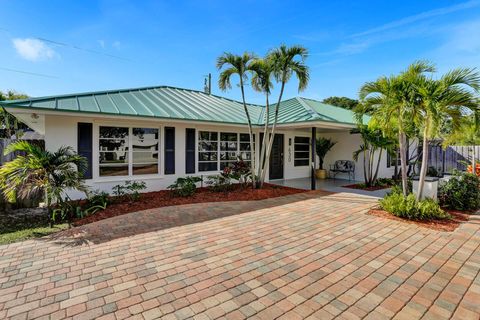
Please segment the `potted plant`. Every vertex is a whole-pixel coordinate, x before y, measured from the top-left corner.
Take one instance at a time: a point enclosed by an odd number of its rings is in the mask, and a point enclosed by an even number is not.
[[[322,137],[321,137],[316,140],[316,151],[317,155],[319,158],[319,167],[320,168],[315,171],[316,178],[321,179],[325,179],[327,175],[327,171],[323,168],[324,159],[326,155],[332,148],[336,143],[337,142],[334,142],[330,139]]]

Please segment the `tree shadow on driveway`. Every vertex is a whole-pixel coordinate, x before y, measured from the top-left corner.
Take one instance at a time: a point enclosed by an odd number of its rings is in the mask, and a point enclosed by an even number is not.
[[[375,199],[344,193],[334,193],[318,190],[263,200],[201,203],[157,208],[136,212],[110,218],[59,232],[43,239],[59,245],[74,246],[103,243],[116,239],[188,225],[242,214],[259,210],[269,209],[297,202],[300,207],[303,201],[318,199],[327,200],[321,205],[330,208],[344,204],[358,204],[358,211],[363,211],[375,204]],[[323,209],[319,205],[319,210]]]

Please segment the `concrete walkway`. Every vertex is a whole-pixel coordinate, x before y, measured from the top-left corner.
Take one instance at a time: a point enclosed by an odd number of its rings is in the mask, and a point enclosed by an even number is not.
[[[480,319],[480,218],[476,216],[452,233],[438,232],[391,220],[363,214],[375,202],[370,198],[345,193],[329,194],[317,191],[261,201],[200,204],[161,208],[120,216],[70,230],[51,239],[32,240],[0,247],[0,319],[152,319],[156,318],[169,319],[334,319]]]
[[[340,179],[316,179],[316,190],[322,190],[332,192],[338,192],[354,194],[358,195],[367,196],[378,199],[379,198],[383,198],[390,188],[383,189],[379,190],[371,191],[349,188],[345,188],[345,186],[354,184],[359,183],[363,183],[363,181],[359,181]],[[299,178],[297,179],[293,179],[275,180],[271,181],[271,183],[300,189],[311,190],[311,182],[310,178]]]

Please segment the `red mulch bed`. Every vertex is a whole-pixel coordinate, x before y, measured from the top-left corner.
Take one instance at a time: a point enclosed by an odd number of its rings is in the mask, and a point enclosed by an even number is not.
[[[361,185],[363,184],[353,184],[349,185],[346,185],[341,187],[347,188],[363,190],[368,191],[373,191],[385,189],[392,187],[390,186],[385,185],[383,186],[378,186],[366,187]]]
[[[194,195],[187,197],[182,197],[174,196],[172,192],[168,190],[164,190],[146,193],[142,193],[140,200],[133,202],[124,201],[122,202],[114,200],[106,209],[95,214],[78,220],[73,223],[74,226],[79,226],[112,217],[143,210],[162,207],[198,203],[234,201],[241,201],[260,200],[300,193],[307,192],[308,190],[299,189],[269,184],[264,184],[263,189],[253,189],[249,188],[243,189],[236,185],[234,189],[228,192],[214,192],[207,188],[198,188]]]
[[[424,221],[410,220],[395,216],[387,211],[382,210],[378,208],[375,208],[368,211],[367,215],[368,214],[389,219],[417,225],[423,227],[439,231],[444,231],[451,232],[455,230],[461,223],[469,220],[469,214],[465,212],[446,209],[443,209],[447,212],[452,216],[452,219],[438,220],[428,220]]]

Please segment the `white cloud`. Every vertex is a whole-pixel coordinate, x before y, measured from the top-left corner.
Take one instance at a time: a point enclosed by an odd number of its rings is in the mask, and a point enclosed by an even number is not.
[[[114,48],[119,49],[121,44],[120,41],[114,41],[112,45]]]
[[[24,39],[18,38],[12,40],[14,46],[18,54],[23,58],[30,61],[35,61],[51,59],[56,56],[56,52],[42,41],[38,39],[32,38],[26,38]]]
[[[105,41],[103,40],[97,40],[99,44],[102,48],[105,48]]]

